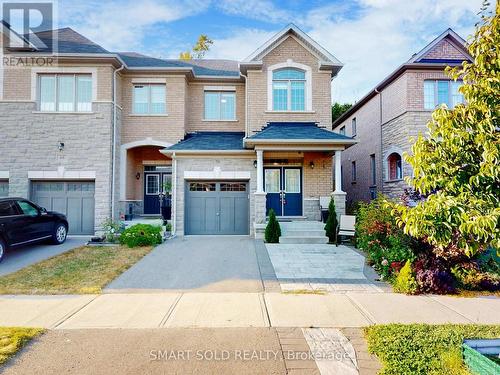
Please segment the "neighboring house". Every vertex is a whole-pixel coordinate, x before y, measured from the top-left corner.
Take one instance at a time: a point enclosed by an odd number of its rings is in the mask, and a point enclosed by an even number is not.
[[[463,97],[458,91],[461,81],[453,82],[444,72],[445,66],[459,66],[464,60],[472,61],[465,47],[465,41],[452,30],[448,29],[386,78],[338,119],[333,123],[333,129],[340,134],[351,136],[359,142],[344,153],[342,163],[342,185],[347,194],[349,202],[366,201],[375,198],[378,192],[397,199],[407,187],[403,177],[412,175],[411,166],[404,161],[403,152],[411,153],[412,139],[427,132],[426,124],[431,118],[431,114],[435,107],[443,103],[450,107],[463,102]]]
[[[110,52],[68,28],[36,34],[47,45],[57,44],[58,50],[53,65],[6,66],[0,77],[0,124],[2,140],[0,147],[0,194],[30,198],[49,209],[68,213],[70,233],[89,234],[99,231],[102,223],[107,217],[122,218],[127,214],[158,215],[160,211],[158,193],[172,188],[172,229],[178,234],[252,234],[262,231],[268,210],[272,208],[284,219],[320,220],[319,198],[333,195],[340,213],[345,209],[345,194],[338,185],[333,188],[332,159],[340,166],[342,151],[357,141],[331,131],[331,82],[343,65],[339,61],[294,25],[289,25],[242,62],[225,60],[165,60],[134,53]],[[48,55],[42,50],[31,46],[22,50],[7,50],[6,57],[15,59]]]

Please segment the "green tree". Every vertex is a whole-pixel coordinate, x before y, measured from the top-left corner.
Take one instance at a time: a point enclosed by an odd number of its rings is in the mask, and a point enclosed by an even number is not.
[[[342,104],[336,102],[332,105],[331,109],[332,113],[332,122],[334,122],[336,120],[344,113],[352,107],[352,105],[348,103]]]
[[[330,244],[331,243],[337,243],[337,230],[338,224],[335,205],[333,198],[331,198],[328,209],[328,218],[325,227],[326,235],[329,239]]]
[[[186,61],[193,59],[193,58],[198,59],[202,59],[209,50],[213,44],[213,40],[211,40],[206,34],[201,34],[198,39],[195,45],[193,46],[192,51],[181,52],[179,56],[180,59]]]
[[[279,243],[279,238],[281,235],[281,229],[278,221],[277,220],[275,213],[273,209],[269,209],[269,218],[268,223],[265,230],[265,239],[267,243]]]
[[[499,134],[500,94],[500,21],[498,4],[494,14],[486,12],[486,3],[482,12],[481,21],[476,27],[475,35],[468,45],[468,50],[473,59],[472,63],[465,62],[459,67],[446,70],[452,79],[462,79],[464,84],[460,89],[467,104],[448,109],[444,105],[433,112],[432,119],[428,124],[429,136],[425,139],[421,134],[412,148],[412,156],[405,154],[405,159],[413,168],[414,176],[406,181],[426,198],[413,209],[399,204],[396,209],[400,213],[405,232],[415,237],[423,239],[433,246],[437,255],[447,258],[464,255],[473,256],[490,246],[500,250],[500,139]]]

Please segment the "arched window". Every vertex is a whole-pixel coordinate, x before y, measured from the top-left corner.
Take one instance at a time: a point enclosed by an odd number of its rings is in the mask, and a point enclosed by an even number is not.
[[[395,152],[394,152],[389,155],[387,159],[388,173],[388,179],[391,180],[395,180],[402,179],[402,160],[401,155]]]
[[[304,111],[306,99],[305,96],[306,74],[303,70],[292,68],[285,68],[283,69],[274,70],[272,74],[273,110],[280,111]]]

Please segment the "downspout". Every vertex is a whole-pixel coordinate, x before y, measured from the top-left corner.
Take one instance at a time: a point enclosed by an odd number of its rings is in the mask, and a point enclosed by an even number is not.
[[[242,76],[245,80],[245,137],[248,137],[249,135],[248,122],[248,77],[240,72],[240,76]]]
[[[119,68],[114,70],[113,75],[113,115],[112,138],[113,142],[112,149],[112,165],[111,188],[111,220],[114,221],[115,217],[115,187],[116,165],[115,159],[116,155],[116,147],[117,109],[117,99],[116,78],[119,71],[123,70],[125,66],[122,64]]]
[[[375,88],[375,92],[380,95],[379,96],[379,112],[380,134],[380,159],[379,163],[380,169],[380,175],[377,179],[377,183],[380,187],[381,188],[377,189],[379,193],[382,193],[382,189],[384,169],[383,156],[383,142],[382,131],[383,115],[382,111],[383,107],[382,98],[382,92]]]
[[[173,200],[173,213],[172,218],[173,216],[172,225],[172,236],[176,236],[176,232],[177,210],[177,161],[176,157],[175,152],[172,154],[173,166],[173,177],[174,175],[172,189],[173,197],[172,202]]]

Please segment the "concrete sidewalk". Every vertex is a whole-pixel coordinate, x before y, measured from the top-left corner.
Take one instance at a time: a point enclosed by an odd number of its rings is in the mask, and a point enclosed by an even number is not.
[[[212,328],[229,327],[358,327],[386,323],[469,323],[500,324],[500,299],[493,297],[462,298],[443,296],[409,296],[391,293],[357,293],[322,295],[301,295],[274,293],[179,293],[113,294],[73,296],[0,296],[0,326],[28,326],[55,329],[128,328],[192,327]]]

